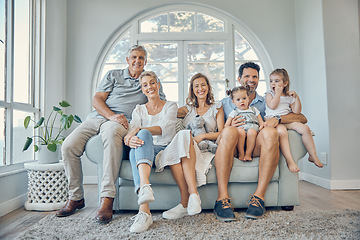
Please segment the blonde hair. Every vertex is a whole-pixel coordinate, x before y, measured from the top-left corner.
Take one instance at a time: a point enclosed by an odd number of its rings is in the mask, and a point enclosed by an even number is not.
[[[276,69],[270,73],[270,77],[272,75],[277,75],[282,76],[282,79],[284,83],[288,83],[286,87],[284,87],[283,92],[286,96],[288,96],[288,92],[290,88],[290,81],[288,73],[284,68],[280,68]]]
[[[193,87],[193,81],[199,78],[204,78],[209,88],[206,101],[206,104],[211,105],[215,102],[214,97],[212,92],[212,88],[208,79],[205,75],[201,73],[197,73],[191,78],[190,83],[188,96],[186,100],[186,104],[190,106],[199,107],[198,101],[196,95],[194,94]]]
[[[152,71],[145,71],[143,72],[142,72],[139,78],[139,82],[141,83],[142,78],[146,77],[144,76],[149,76],[155,79],[157,83],[158,82],[159,82],[157,75]]]

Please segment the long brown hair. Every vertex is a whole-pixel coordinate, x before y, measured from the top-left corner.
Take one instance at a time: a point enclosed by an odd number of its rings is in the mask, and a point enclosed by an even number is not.
[[[199,107],[198,100],[193,90],[193,81],[199,78],[203,78],[205,79],[209,89],[208,92],[206,100],[206,104],[211,105],[215,102],[214,97],[212,92],[212,88],[208,79],[205,75],[201,73],[197,73],[191,78],[190,83],[188,96],[186,100],[186,104],[190,106]]]
[[[283,77],[282,81],[285,83],[283,84],[288,83],[286,87],[284,87],[283,92],[286,95],[284,96],[288,96],[288,92],[290,88],[290,81],[288,73],[284,68],[278,69],[280,68],[276,69],[270,73],[270,77],[272,75],[278,75]]]

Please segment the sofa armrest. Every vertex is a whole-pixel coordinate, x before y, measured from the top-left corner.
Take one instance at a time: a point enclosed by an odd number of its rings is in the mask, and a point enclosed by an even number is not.
[[[85,153],[88,159],[92,162],[96,164],[102,164],[103,158],[103,152],[104,148],[103,147],[103,143],[101,137],[98,135],[96,135],[91,138],[90,138],[85,147]]]

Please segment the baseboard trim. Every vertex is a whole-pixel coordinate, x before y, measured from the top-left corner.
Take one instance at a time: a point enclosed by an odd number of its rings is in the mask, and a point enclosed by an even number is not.
[[[299,179],[302,180],[309,182],[327,189],[332,190],[359,190],[360,188],[360,180],[332,180],[326,179],[310,174],[302,172],[300,172],[299,175]]]
[[[98,177],[96,176],[84,176],[83,181],[84,184],[98,184]]]
[[[27,194],[28,193],[24,194],[12,199],[0,204],[0,217],[1,217],[23,206],[24,206],[24,204],[27,199]]]

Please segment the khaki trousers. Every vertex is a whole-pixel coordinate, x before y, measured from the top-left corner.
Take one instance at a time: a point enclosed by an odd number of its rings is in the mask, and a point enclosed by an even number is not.
[[[119,123],[103,119],[88,119],[76,128],[65,140],[62,145],[62,158],[64,162],[65,172],[69,182],[69,200],[79,200],[84,198],[82,165],[80,157],[83,155],[87,141],[93,136],[99,134],[102,139],[104,148],[103,161],[103,176],[101,180],[101,186],[100,197],[109,197],[114,198],[116,194],[115,182],[118,177],[122,159],[123,143],[123,139],[127,133],[127,130]]]

